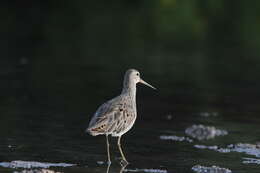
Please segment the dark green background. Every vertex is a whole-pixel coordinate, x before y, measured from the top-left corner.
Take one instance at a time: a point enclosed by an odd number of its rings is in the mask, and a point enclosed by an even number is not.
[[[106,96],[110,97],[115,93],[120,91],[123,74],[127,68],[137,68],[143,75],[144,79],[158,87],[161,92],[166,95],[176,94],[174,90],[186,88],[189,92],[198,87],[204,91],[210,88],[222,95],[227,88],[234,90],[238,88],[255,89],[258,95],[260,71],[259,65],[260,61],[260,21],[259,1],[228,0],[211,0],[207,1],[197,0],[155,0],[101,1],[65,1],[9,1],[1,4],[1,41],[0,77],[1,83],[1,102],[6,103],[24,101],[39,103],[72,107],[100,100],[99,96]],[[240,93],[254,97],[256,93]]]
[[[129,68],[135,68],[139,70],[143,79],[157,88],[156,92],[144,86],[138,86],[137,103],[139,115],[136,124],[123,140],[129,160],[137,167],[142,168],[141,159],[146,163],[145,167],[163,165],[173,172],[187,172],[194,164],[210,165],[214,164],[229,168],[237,172],[245,170],[245,166],[241,162],[241,158],[234,154],[223,160],[222,155],[204,153],[185,144],[165,143],[157,138],[167,131],[175,131],[182,135],[186,127],[199,123],[215,126],[228,131],[230,136],[211,141],[210,145],[218,145],[224,147],[228,144],[241,142],[254,143],[259,140],[258,131],[251,132],[251,124],[256,129],[259,123],[260,97],[260,1],[254,0],[115,0],[73,0],[50,0],[40,1],[34,0],[1,1],[0,8],[0,148],[0,161],[23,160],[81,163],[85,165],[101,160],[105,161],[104,139],[100,137],[93,138],[83,133],[91,117],[100,104],[120,93],[124,72]],[[216,112],[220,116],[212,120],[202,120],[196,116],[201,112]],[[169,114],[173,115],[172,122],[166,118]],[[253,173],[253,168],[248,166],[246,170]],[[92,173],[97,166],[91,168]],[[98,167],[96,172],[100,172]]]

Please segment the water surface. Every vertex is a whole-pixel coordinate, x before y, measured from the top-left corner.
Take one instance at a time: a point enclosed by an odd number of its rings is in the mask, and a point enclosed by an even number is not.
[[[258,156],[235,152],[223,153],[212,150],[195,148],[194,145],[216,146],[223,148],[230,144],[244,143],[255,144],[260,140],[259,136],[260,132],[259,126],[260,120],[257,112],[250,111],[255,105],[244,105],[242,102],[237,109],[223,105],[206,106],[198,103],[190,104],[183,103],[181,104],[172,103],[171,97],[159,96],[151,91],[145,91],[150,94],[138,96],[138,106],[139,114],[135,125],[133,129],[123,136],[122,141],[123,148],[130,163],[125,170],[141,172],[158,170],[170,172],[192,172],[191,168],[196,165],[210,166],[214,165],[232,170],[232,172],[243,173],[249,172],[253,173],[259,171],[259,164],[255,163],[246,164],[244,158],[259,159],[259,154]],[[84,112],[61,111],[62,110],[44,105],[40,105],[24,103],[12,104],[1,107],[1,119],[0,161],[11,161],[16,160],[33,161],[57,163],[70,163],[78,165],[66,168],[49,168],[50,170],[66,172],[107,172],[106,158],[105,137],[101,136],[93,137],[83,133],[91,117]],[[227,131],[228,135],[202,140],[198,140],[189,136],[185,133],[185,129],[195,124],[202,124],[206,126],[213,126],[217,129],[222,129]],[[117,148],[115,138],[111,138],[111,142],[112,164],[110,168],[110,172],[120,172],[121,168],[119,161],[120,154]],[[171,135],[189,138],[193,141],[164,140],[159,137],[163,135]],[[1,172],[13,172],[17,169],[11,169],[0,167]],[[86,112],[95,111],[95,106],[90,106],[86,105]],[[204,97],[210,97],[212,93],[207,93]],[[149,88],[141,88],[140,91],[149,90]],[[205,111],[208,116],[205,116]]]

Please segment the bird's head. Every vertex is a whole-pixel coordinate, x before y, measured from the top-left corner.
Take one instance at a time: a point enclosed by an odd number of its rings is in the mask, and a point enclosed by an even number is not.
[[[150,87],[154,89],[156,89],[156,88],[146,82],[142,79],[141,80],[140,72],[137,70],[133,69],[129,69],[129,71],[128,69],[125,75],[125,81],[130,82],[134,82],[136,84],[140,82],[141,83]]]

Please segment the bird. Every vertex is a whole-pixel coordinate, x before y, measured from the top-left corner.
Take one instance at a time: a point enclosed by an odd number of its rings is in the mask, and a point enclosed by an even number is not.
[[[120,95],[102,104],[97,110],[91,119],[88,127],[86,130],[86,132],[93,136],[102,135],[106,135],[107,157],[107,164],[111,164],[110,154],[109,147],[109,140],[108,138],[110,134],[113,137],[118,137],[117,143],[122,159],[125,164],[129,164],[122,150],[121,145],[121,136],[130,130],[134,124],[137,117],[136,100],[136,84],[141,83],[155,89],[157,89],[140,78],[140,72],[135,69],[128,69],[125,73],[123,83],[123,87]]]

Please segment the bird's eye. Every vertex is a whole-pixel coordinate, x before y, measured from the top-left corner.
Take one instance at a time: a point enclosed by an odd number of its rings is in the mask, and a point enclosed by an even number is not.
[[[138,76],[139,76],[139,73],[135,74]]]

